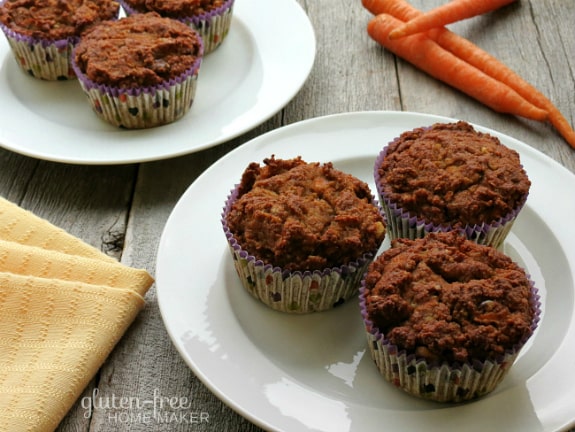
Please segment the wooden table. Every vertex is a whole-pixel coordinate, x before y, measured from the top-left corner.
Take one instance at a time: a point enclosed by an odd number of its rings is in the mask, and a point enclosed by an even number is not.
[[[464,95],[429,77],[385,51],[368,37],[365,29],[370,16],[358,0],[298,0],[307,13],[315,29],[317,41],[317,57],[309,78],[301,90],[283,110],[261,125],[236,139],[196,153],[171,159],[137,164],[102,166],[86,166],[46,162],[0,149],[0,194],[41,216],[131,266],[146,268],[153,276],[159,239],[170,212],[186,188],[208,167],[230,150],[267,131],[305,119],[337,113],[370,110],[398,110],[437,114],[466,120],[494,129],[518,139],[556,160],[575,173],[575,152],[547,125],[496,113]],[[149,431],[255,431],[260,430],[219,401],[194,375],[175,350],[166,332],[159,310],[155,290],[153,286],[147,296],[147,305],[86,390],[83,397],[91,397],[95,388],[101,394],[131,397],[149,401],[156,392],[164,396],[192,397],[195,411],[209,413],[209,421],[176,424],[122,423],[122,417],[113,418],[105,409],[93,410],[91,417],[81,398],[62,423],[58,431]],[[495,13],[462,22],[449,28],[471,40],[509,65],[554,101],[570,122],[575,125],[575,29],[575,3],[567,0],[521,0]],[[423,10],[444,0],[413,0],[412,4]]]

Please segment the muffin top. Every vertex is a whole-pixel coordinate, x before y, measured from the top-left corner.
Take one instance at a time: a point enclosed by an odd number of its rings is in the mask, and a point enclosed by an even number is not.
[[[164,16],[174,18],[183,18],[205,14],[222,7],[228,0],[179,0],[175,1],[171,0],[124,0],[125,3],[136,11],[141,12],[155,11]]]
[[[470,124],[460,121],[455,123],[439,123],[427,128],[419,128],[403,133],[384,149],[385,156],[376,169],[376,182],[380,195],[414,216],[437,225],[451,225],[458,228],[470,225],[495,222],[523,206],[529,192],[530,182],[522,166],[517,152],[505,146],[494,136],[476,131]]]
[[[96,25],[84,34],[76,48],[74,59],[77,66],[91,81],[100,84],[128,89],[159,85],[171,79],[177,78],[191,69],[202,54],[200,38],[197,33],[181,22],[171,19],[162,17],[156,13],[147,13],[134,15],[112,22]]]
[[[525,341],[531,334],[534,315],[532,284],[524,271],[508,257],[494,248],[477,244],[452,231],[445,233],[432,233],[421,239],[414,240],[402,239],[392,240],[392,247],[384,252],[372,262],[366,274],[364,296],[367,316],[384,337],[399,348],[431,361],[465,362],[476,360],[496,359],[515,346]]]
[[[272,158],[264,159],[264,167],[254,162],[247,167],[238,186],[238,196],[225,218],[229,229],[243,249],[266,263],[281,267],[286,270],[320,270],[340,266],[355,261],[367,253],[375,253],[385,237],[384,220],[374,200],[368,185],[351,175],[335,169],[331,163],[307,163],[299,157],[286,160]]]
[[[74,37],[78,37],[89,27],[102,21],[117,19],[119,12],[120,3],[110,0],[5,0],[0,6],[0,22],[10,29],[23,35],[37,39],[59,40]]]

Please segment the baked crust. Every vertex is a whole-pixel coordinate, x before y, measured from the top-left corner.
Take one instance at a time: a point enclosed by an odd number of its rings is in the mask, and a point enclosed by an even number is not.
[[[534,315],[531,282],[524,271],[508,257],[494,248],[477,244],[454,232],[442,233],[431,233],[422,239],[413,240],[403,239],[392,240],[392,246],[373,261],[365,277],[365,298],[368,317],[385,338],[402,350],[413,353],[430,361],[465,362],[498,358],[530,335]]]
[[[184,18],[204,14],[219,8],[225,4],[226,0],[180,0],[176,1],[172,0],[124,0],[126,4],[135,10],[141,12],[155,11],[164,16],[175,18]]]
[[[438,123],[428,128],[419,128],[403,133],[387,147],[385,156],[378,169],[380,193],[390,201],[411,215],[437,225],[450,225],[457,228],[467,225],[477,225],[494,222],[509,215],[525,202],[531,184],[520,162],[519,154],[501,143],[498,138],[475,130],[470,124],[461,121],[454,123]]]
[[[98,25],[87,31],[77,46],[75,53],[76,64],[89,79],[99,84],[124,88],[139,88],[159,85],[180,76],[190,69],[201,54],[199,35],[180,21],[161,17],[157,13],[135,14],[119,20]]]
[[[111,0],[8,0],[0,5],[0,22],[10,29],[23,35],[38,39],[59,40],[74,37],[78,37],[91,26],[100,22],[117,18],[120,4]]]
[[[355,261],[368,252],[375,253],[385,235],[384,221],[367,184],[349,174],[335,169],[331,163],[308,163],[299,158],[284,160],[272,157],[264,160],[264,167],[254,162],[246,168],[239,186],[239,195],[227,216],[226,221],[230,230],[242,248],[264,262],[290,270],[320,270],[340,266]]]

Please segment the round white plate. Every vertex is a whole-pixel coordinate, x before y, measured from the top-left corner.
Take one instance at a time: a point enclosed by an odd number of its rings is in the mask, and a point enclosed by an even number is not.
[[[352,301],[328,312],[299,316],[275,312],[261,304],[244,291],[235,273],[220,222],[222,208],[229,191],[250,162],[259,162],[273,154],[282,159],[300,155],[307,161],[333,162],[335,166],[364,180],[375,190],[372,178],[374,158],[384,145],[403,131],[440,121],[454,121],[448,118],[404,112],[365,112],[329,116],[300,122],[265,134],[230,152],[202,174],[183,195],[167,221],[159,246],[156,272],[158,299],[165,325],[180,354],[201,380],[221,399],[254,423],[271,430],[293,431],[362,432],[388,430],[465,431],[553,431],[571,423],[575,418],[574,329],[575,231],[570,220],[575,211],[575,200],[564,198],[575,189],[575,176],[550,158],[512,138],[482,127],[477,128],[495,134],[507,145],[517,150],[533,184],[528,200],[504,245],[505,251],[528,270],[541,292],[543,305],[542,321],[507,377],[492,394],[470,403],[457,405],[438,404],[414,398],[395,388],[379,376],[368,351],[357,304]]]
[[[19,69],[4,36],[0,34],[0,146],[18,153],[46,160],[82,164],[112,164],[142,162],[178,156],[200,150],[226,141],[262,123],[276,113],[292,99],[308,77],[314,62],[316,45],[315,35],[309,19],[298,3],[293,0],[236,0],[230,34],[218,49],[205,57],[201,66],[196,96],[190,112],[177,122],[160,127],[141,130],[127,130],[119,129],[100,120],[92,110],[76,80],[64,82],[44,82],[28,76]]]

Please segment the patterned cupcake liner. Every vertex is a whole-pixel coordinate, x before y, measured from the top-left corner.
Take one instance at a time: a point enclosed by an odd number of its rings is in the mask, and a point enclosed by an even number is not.
[[[204,55],[207,55],[219,47],[228,34],[230,29],[233,15],[234,0],[228,0],[221,6],[211,11],[200,15],[189,17],[182,17],[177,19],[184,23],[198,32],[203,40],[204,46]],[[125,0],[119,0],[127,15],[132,15],[140,12],[128,5]]]
[[[431,232],[444,232],[456,229],[469,239],[479,244],[499,248],[509,233],[515,220],[525,204],[527,197],[509,214],[490,223],[474,224],[468,224],[459,229],[449,225],[438,225],[412,215],[390,200],[383,190],[378,170],[387,152],[387,146],[379,153],[374,165],[374,178],[378,197],[385,215],[390,239],[403,238],[415,239],[420,238]]]
[[[50,81],[61,81],[75,78],[75,74],[71,66],[71,57],[73,49],[79,38],[70,38],[52,41],[47,39],[39,39],[20,34],[12,30],[0,23],[0,27],[4,33],[18,65],[22,71],[31,76],[38,79]]]
[[[432,363],[405,351],[399,350],[397,346],[390,343],[380,331],[376,328],[368,317],[366,306],[364,280],[360,288],[360,308],[366,331],[367,341],[371,356],[379,372],[387,381],[411,395],[424,399],[440,402],[462,402],[476,399],[493,391],[504,379],[525,344],[535,331],[540,320],[541,306],[538,291],[531,280],[532,291],[531,304],[534,316],[530,332],[516,345],[499,359],[482,361],[476,360],[469,363]]]
[[[184,116],[190,109],[193,103],[196,91],[198,76],[202,60],[202,47],[200,47],[200,54],[193,65],[183,74],[176,78],[154,87],[127,89],[99,84],[92,81],[82,72],[73,59],[72,66],[82,88],[96,114],[105,121],[115,126],[127,129],[140,129],[154,127],[174,122]]]
[[[510,231],[517,216],[523,205],[516,209],[508,215],[491,224],[467,225],[462,228],[454,228],[449,225],[437,225],[429,223],[422,219],[412,216],[407,212],[398,207],[378,191],[378,195],[381,201],[381,205],[386,217],[389,235],[391,240],[398,238],[405,238],[414,239],[421,238],[431,232],[445,232],[457,229],[469,239],[479,244],[491,246],[498,249],[503,243]]]
[[[298,314],[326,311],[335,307],[356,296],[363,276],[377,251],[373,251],[366,253],[356,261],[339,267],[326,269],[322,271],[286,271],[281,268],[266,264],[252,255],[241,247],[227,226],[226,219],[233,203],[237,198],[237,187],[229,196],[223,211],[221,221],[233,261],[236,272],[244,288],[254,297],[272,309],[283,312]]]

